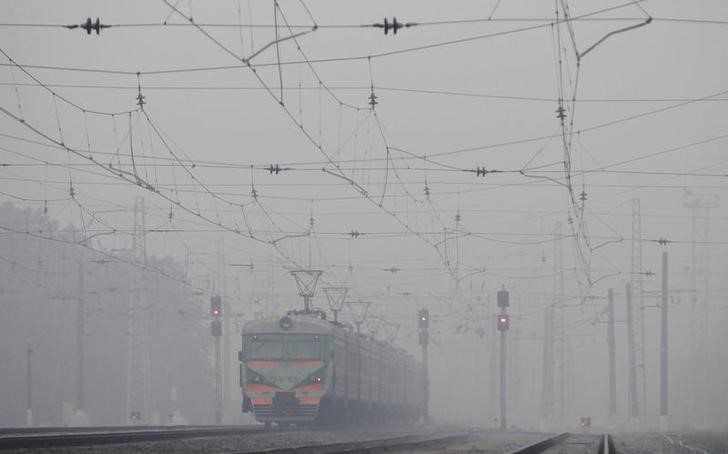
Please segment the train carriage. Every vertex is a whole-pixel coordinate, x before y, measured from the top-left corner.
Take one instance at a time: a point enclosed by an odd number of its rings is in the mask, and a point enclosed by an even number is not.
[[[242,334],[242,348],[240,352],[240,380],[243,396],[243,412],[252,412],[258,421],[266,423],[305,423],[316,422],[325,424],[371,420],[411,422],[418,420],[424,413],[424,371],[421,364],[405,352],[353,332],[347,326],[325,320],[323,313],[315,311],[307,313],[290,313],[286,316],[252,321],[244,326]]]

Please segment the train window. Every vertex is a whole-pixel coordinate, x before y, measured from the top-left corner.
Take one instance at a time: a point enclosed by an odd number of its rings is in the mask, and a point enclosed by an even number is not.
[[[254,337],[251,341],[251,352],[250,359],[282,359],[283,353],[283,340],[277,340],[257,338]]]
[[[288,359],[321,359],[321,343],[311,340],[288,340],[287,345]]]

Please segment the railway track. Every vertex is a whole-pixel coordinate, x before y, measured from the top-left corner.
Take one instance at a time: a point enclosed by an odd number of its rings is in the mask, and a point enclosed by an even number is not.
[[[548,452],[553,448],[559,447],[559,452],[569,452],[569,449],[564,450],[564,445],[580,445],[579,452],[589,452],[588,446],[597,444],[595,438],[598,436],[586,436],[589,438],[584,441],[585,434],[580,434],[561,433],[544,439],[523,447],[517,448],[508,454],[538,454]],[[617,454],[612,436],[607,433],[599,437],[598,446],[592,451],[596,454]],[[582,440],[577,440],[574,438],[582,438]],[[570,442],[566,441],[572,438]]]
[[[562,433],[557,435],[548,437],[512,451],[508,454],[538,454],[547,450],[564,442],[572,434],[566,433]]]
[[[50,428],[4,429],[0,432],[0,450],[84,446],[131,443],[138,442],[149,442],[189,438],[237,435],[264,432],[267,430],[259,426],[234,426],[212,427],[208,426],[180,427],[172,428],[165,426],[160,426],[152,428],[146,426],[133,429],[126,427]]]
[[[148,431],[178,430],[185,429],[233,428],[248,427],[246,426],[222,426],[200,425],[151,425],[135,426],[128,425],[124,426],[76,426],[72,427],[60,426],[34,427],[0,427],[0,437],[8,435],[37,434],[49,434],[56,433],[63,434],[70,433],[113,432]],[[251,425],[250,428],[258,426]]]
[[[427,449],[435,449],[455,444],[469,437],[469,431],[444,431],[423,435],[401,436],[354,442],[345,442],[314,446],[302,446],[253,451],[239,451],[238,454],[244,454],[252,452],[260,452],[268,454],[288,454],[292,453],[315,454],[354,453],[374,453],[386,451],[393,451]]]
[[[434,452],[446,448],[450,450],[467,440],[473,432],[462,432],[445,431],[426,435],[397,437],[358,442],[339,443],[315,446],[301,446],[258,451],[268,454],[289,454],[293,453],[316,454],[402,452]],[[530,444],[512,450],[507,454],[537,454],[547,452],[553,448],[559,448],[573,435],[568,432],[547,437]],[[590,436],[589,444],[582,440],[573,442],[573,444],[579,445],[592,444],[595,448],[597,444],[600,448],[594,450],[595,454],[615,454],[613,442],[611,436],[604,435],[598,443],[595,436]],[[236,454],[246,454],[252,451],[240,451]]]
[[[168,441],[192,438],[233,436],[274,433],[282,434],[296,431],[269,430],[259,426],[182,426],[171,428],[167,426],[142,427],[44,428],[0,429],[0,450],[49,448],[54,447],[70,447]],[[307,453],[312,454],[398,452],[435,452],[477,442],[478,434],[483,437],[483,432],[451,429],[441,429],[430,432],[411,435],[394,435],[374,439],[318,444],[300,440],[285,447],[233,449],[237,454],[260,452],[271,454]],[[509,454],[534,454],[554,452],[594,452],[598,454],[617,454],[612,436],[606,434],[602,436],[562,433],[543,438],[510,451]]]

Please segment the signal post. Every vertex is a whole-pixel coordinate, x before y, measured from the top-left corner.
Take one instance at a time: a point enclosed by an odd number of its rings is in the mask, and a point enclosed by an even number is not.
[[[424,395],[424,422],[427,426],[430,424],[429,403],[429,378],[428,355],[429,333],[429,311],[426,309],[420,309],[418,314],[419,334],[419,343],[422,348],[423,377]]]
[[[215,424],[222,424],[223,402],[222,369],[222,352],[221,348],[222,326],[221,319],[222,311],[222,298],[218,295],[212,295],[210,300],[211,304],[211,314],[212,318],[211,327],[211,334],[214,339],[215,382],[216,403],[215,410]]]
[[[497,303],[501,311],[497,320],[497,328],[500,333],[500,426],[503,431],[507,430],[507,359],[506,336],[510,326],[510,318],[505,309],[509,306],[509,293],[503,285],[501,290],[497,292]]]

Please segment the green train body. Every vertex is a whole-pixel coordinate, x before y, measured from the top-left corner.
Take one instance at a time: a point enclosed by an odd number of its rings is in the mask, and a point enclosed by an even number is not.
[[[290,314],[284,317],[251,321],[243,327],[240,372],[240,381],[243,397],[243,412],[252,412],[257,420],[266,423],[300,423],[315,422],[326,424],[373,421],[382,422],[388,421],[413,422],[422,417],[424,408],[424,371],[421,363],[405,352],[353,332],[342,325],[324,320],[318,313],[305,314]]]

